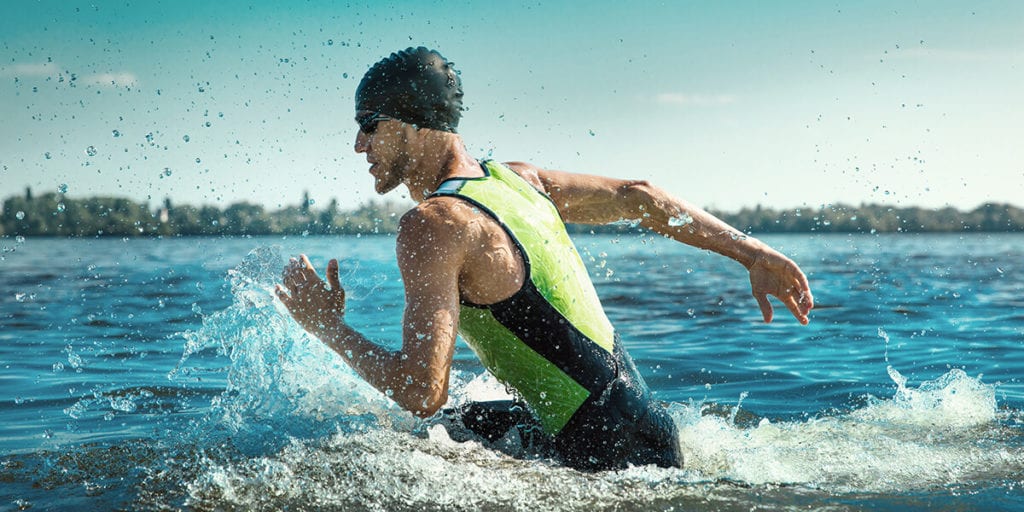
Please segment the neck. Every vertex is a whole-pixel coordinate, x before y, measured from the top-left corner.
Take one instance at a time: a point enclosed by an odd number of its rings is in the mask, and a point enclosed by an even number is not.
[[[468,153],[460,136],[456,134],[442,131],[421,129],[419,134],[421,139],[421,150],[416,160],[415,171],[410,173],[406,184],[414,201],[421,202],[430,194],[434,192],[443,181],[456,177],[480,177],[484,174],[477,160]]]

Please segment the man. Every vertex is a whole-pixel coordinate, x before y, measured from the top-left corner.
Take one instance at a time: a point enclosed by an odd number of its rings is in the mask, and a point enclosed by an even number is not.
[[[486,368],[521,400],[554,445],[557,459],[579,469],[598,470],[645,464],[681,466],[674,425],[662,407],[651,401],[644,383],[604,313],[584,266],[562,223],[604,224],[629,219],[672,239],[730,257],[748,268],[752,290],[767,323],[774,313],[767,296],[775,295],[803,325],[813,304],[807,279],[794,262],[757,240],[745,236],[708,213],[671,196],[645,181],[616,179],[550,170],[519,162],[478,161],[469,154],[456,130],[462,109],[462,84],[452,65],[437,52],[420,47],[397,52],[370,68],[356,91],[357,152],[365,154],[380,195],[404,184],[417,205],[402,217],[397,238],[397,257],[405,289],[402,348],[390,352],[353,329],[344,321],[345,293],[340,283],[337,259],[328,263],[325,284],[304,255],[288,264],[276,293],[299,324],[334,350],[362,377],[406,409],[424,418],[434,415],[447,401],[450,369],[457,332],[473,348]],[[494,407],[483,406],[466,415],[468,425],[490,414]]]

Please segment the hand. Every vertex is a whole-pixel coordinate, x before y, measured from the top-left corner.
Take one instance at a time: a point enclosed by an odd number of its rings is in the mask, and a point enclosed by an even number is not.
[[[759,305],[765,322],[770,323],[773,318],[773,308],[767,296],[772,294],[781,301],[801,324],[805,325],[809,323],[808,313],[813,307],[813,299],[806,276],[792,260],[775,251],[759,256],[750,267],[749,271],[752,292]]]
[[[336,259],[329,260],[327,271],[327,284],[319,277],[306,255],[300,255],[300,259],[292,258],[282,274],[284,285],[278,284],[275,290],[277,296],[287,308],[294,319],[308,332],[318,335],[333,324],[341,321],[345,310],[345,293],[340,284],[338,263]]]

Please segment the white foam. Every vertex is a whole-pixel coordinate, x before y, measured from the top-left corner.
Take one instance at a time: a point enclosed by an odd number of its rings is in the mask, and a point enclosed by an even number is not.
[[[638,467],[622,471],[589,474],[563,468],[542,460],[517,460],[475,442],[455,442],[439,424],[421,432],[422,423],[363,382],[321,343],[305,335],[268,296],[279,269],[273,254],[257,254],[233,276],[235,305],[214,316],[193,336],[190,350],[217,344],[231,358],[229,388],[214,406],[212,422],[237,434],[234,439],[267,436],[277,441],[249,455],[206,455],[200,473],[189,483],[190,506],[197,508],[321,508],[375,510],[567,510],[664,508],[666,502],[678,508],[749,508],[749,492],[735,493],[736,485],[787,484],[834,493],[861,492],[905,492],[1024,472],[1024,452],[1003,440],[993,387],[957,369],[913,389],[894,368],[889,372],[897,386],[892,398],[871,398],[865,406],[848,413],[790,422],[763,421],[754,427],[740,428],[729,418],[701,414],[700,404],[673,404],[671,411],[680,428],[680,445],[685,457],[685,469]],[[509,394],[492,377],[452,373],[452,406],[471,400],[505,399]]]
[[[894,398],[887,400],[874,399],[865,407],[847,414],[813,419],[803,422],[773,423],[765,419],[754,428],[740,428],[717,416],[703,416],[694,421],[692,412],[676,413],[680,427],[680,440],[688,468],[712,480],[725,479],[754,484],[782,483],[797,484],[843,492],[863,491],[882,492],[946,485],[964,481],[973,475],[1004,471],[1007,452],[1018,470],[1024,465],[1024,455],[1017,448],[1011,452],[994,451],[990,442],[998,433],[994,388],[956,369],[934,381],[925,383],[917,389],[910,389],[898,381],[898,390]]]

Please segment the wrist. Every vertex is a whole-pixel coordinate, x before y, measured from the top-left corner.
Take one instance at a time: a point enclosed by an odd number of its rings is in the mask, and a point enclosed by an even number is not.
[[[740,238],[734,238],[737,242],[734,246],[733,258],[749,271],[754,265],[768,257],[771,251],[769,247],[762,242],[754,238],[745,235]]]
[[[328,315],[323,318],[319,318],[317,322],[309,326],[306,330],[323,340],[332,339],[338,337],[343,333],[345,326],[343,319],[340,316]]]

